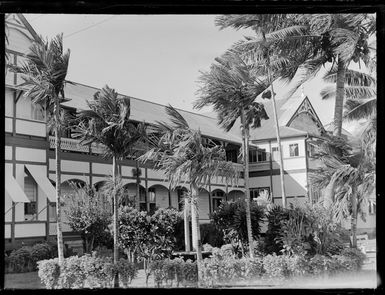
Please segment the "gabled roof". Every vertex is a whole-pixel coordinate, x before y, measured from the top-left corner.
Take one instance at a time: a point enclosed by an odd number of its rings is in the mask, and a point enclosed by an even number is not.
[[[280,119],[286,117],[290,119],[296,109],[295,106],[298,106],[296,99],[293,99],[294,103],[292,108],[291,104],[291,97],[289,100],[285,100],[281,99],[276,101],[277,116],[279,119],[279,123],[280,135],[282,138],[286,137],[303,136],[307,134],[307,132],[293,128],[282,125],[282,121],[284,121]],[[272,102],[271,100],[262,100],[258,102],[263,103],[266,111],[269,117],[269,120],[262,120],[260,128],[252,129],[250,131],[250,140],[257,141],[272,139],[276,139],[276,130],[274,120],[274,116]]]

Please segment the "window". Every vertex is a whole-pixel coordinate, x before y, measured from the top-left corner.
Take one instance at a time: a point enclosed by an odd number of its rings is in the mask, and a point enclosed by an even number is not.
[[[289,147],[290,157],[294,157],[299,156],[299,151],[298,144],[290,144]]]
[[[259,188],[251,188],[250,191],[250,199],[253,200],[257,199],[260,195],[261,192],[266,191],[270,194],[270,187],[261,187]]]
[[[25,220],[33,220],[37,213],[37,185],[35,181],[29,173],[25,173],[24,180],[24,191],[26,195],[29,199],[31,203],[24,203],[24,216]]]
[[[279,159],[279,151],[278,147],[272,147],[272,160],[278,161]]]
[[[155,188],[149,188],[148,193],[149,191],[149,206],[150,214],[153,214],[155,212],[156,206],[156,199]]]
[[[222,202],[224,198],[224,192],[219,190],[216,190],[211,193],[212,205],[212,211],[216,211]]]
[[[267,160],[266,151],[265,149],[259,149],[257,150],[253,150],[249,151],[249,161],[250,163],[263,162]]]

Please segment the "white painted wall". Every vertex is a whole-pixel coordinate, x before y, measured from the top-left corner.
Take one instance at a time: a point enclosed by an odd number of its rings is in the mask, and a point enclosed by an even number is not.
[[[6,88],[5,91],[5,116],[13,117],[14,106],[13,102],[14,96],[14,91],[8,88]],[[9,75],[11,77],[10,73],[6,75],[8,76]]]
[[[11,225],[9,224],[5,224],[4,227],[4,238],[7,239],[11,238]]]
[[[5,132],[9,132],[12,133],[13,131],[12,119],[10,118],[5,118]]]
[[[12,160],[12,147],[10,146],[5,146],[5,160]]]
[[[85,173],[89,173],[89,162],[74,161],[68,160],[62,160],[61,163],[61,167],[62,171],[70,172]]]
[[[47,133],[46,125],[44,122],[40,122],[27,120],[17,119],[16,122],[16,133],[21,134],[36,136],[41,137],[46,137]]]
[[[32,42],[32,38],[29,32],[25,29],[20,28],[16,28],[11,25],[9,25],[9,32],[8,37],[9,43],[6,48],[11,49],[11,50],[23,53],[27,53]]]
[[[270,176],[262,176],[258,177],[250,177],[249,180],[249,187],[252,188],[266,187],[270,187],[271,185],[270,180]]]
[[[45,223],[34,223],[33,222],[29,223],[15,224],[15,238],[30,237],[34,237],[45,236]]]
[[[46,163],[46,150],[44,149],[24,148],[20,147],[16,147],[16,160],[23,161],[29,161]]]
[[[106,164],[96,163],[92,163],[92,172],[96,174],[99,174],[112,175],[112,164]]]
[[[161,179],[165,179],[165,174],[161,171],[159,171],[151,169],[147,169],[147,172],[148,178]]]

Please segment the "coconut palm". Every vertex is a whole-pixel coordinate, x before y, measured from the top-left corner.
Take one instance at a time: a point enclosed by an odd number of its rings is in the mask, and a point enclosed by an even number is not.
[[[190,197],[193,238],[193,246],[197,253],[198,268],[202,259],[199,229],[199,212],[198,214],[199,187],[207,186],[212,177],[220,176],[229,182],[237,179],[237,171],[231,162],[225,161],[226,157],[223,147],[215,145],[210,139],[207,144],[203,144],[201,132],[190,128],[187,122],[179,112],[171,106],[167,106],[165,109],[171,123],[157,122],[155,128],[152,148],[138,159],[144,162],[154,161],[154,169],[162,171],[170,182],[170,188],[175,189],[181,183],[185,183],[189,182],[190,188]]]
[[[79,138],[81,144],[86,145],[93,143],[101,144],[104,150],[103,158],[112,158],[112,178],[115,188],[118,186],[119,176],[118,161],[124,159],[133,155],[133,149],[137,143],[145,138],[146,132],[145,125],[141,123],[136,124],[130,120],[130,99],[127,97],[119,96],[117,92],[113,89],[106,86],[99,91],[95,93],[93,100],[86,101],[90,110],[81,110],[77,115],[76,125],[74,127],[74,137]],[[118,197],[117,190],[112,190],[113,208],[114,213],[113,222],[114,256],[114,263],[118,263]],[[119,287],[118,274],[115,274],[114,287]]]
[[[369,74],[363,72],[347,69],[345,75],[345,81],[346,85],[344,89],[346,97],[344,119],[349,121],[367,119],[365,123],[364,130],[361,137],[362,141],[363,150],[367,158],[374,162],[375,160],[376,125],[376,107],[377,103],[376,96],[376,78]],[[324,194],[325,204],[326,206],[330,206],[333,202],[334,194],[334,184],[330,183]],[[323,89],[321,93],[323,98],[335,97],[335,88],[328,86]],[[324,80],[327,82],[335,83],[337,74],[335,70],[329,72],[324,76]]]
[[[57,224],[57,238],[59,263],[61,264],[64,258],[63,249],[63,243],[61,217],[61,170],[60,153],[61,131],[63,123],[64,113],[59,104],[65,101],[64,89],[70,55],[70,50],[64,52],[63,47],[63,34],[55,36],[51,41],[45,41],[41,38],[35,41],[30,48],[30,52],[26,56],[25,62],[20,66],[10,66],[11,70],[20,74],[24,82],[18,86],[19,89],[25,91],[23,96],[31,98],[32,103],[41,105],[47,114],[49,127],[53,128],[55,135],[56,180],[56,202]]]
[[[335,219],[339,221],[350,216],[351,218],[352,247],[357,247],[356,233],[357,229],[357,217],[359,212],[364,219],[364,206],[367,205],[368,197],[372,192],[374,188],[375,178],[375,164],[366,157],[359,140],[349,142],[341,137],[330,136],[326,135],[323,143],[319,145],[316,157],[321,160],[324,165],[310,173],[310,180],[313,186],[320,189],[327,188],[331,182],[335,184],[335,199],[331,211]]]
[[[254,256],[250,209],[249,172],[249,164],[247,159],[249,152],[249,132],[250,128],[256,128],[261,126],[261,119],[269,119],[263,105],[253,100],[267,88],[268,82],[266,78],[262,80],[255,77],[252,73],[252,67],[245,62],[240,56],[235,53],[229,51],[221,57],[216,59],[216,63],[212,64],[209,72],[203,72],[199,80],[202,85],[199,90],[200,98],[195,102],[194,107],[199,109],[205,106],[213,106],[214,111],[218,113],[218,123],[227,131],[231,130],[237,119],[240,119],[241,125],[245,187],[246,214],[250,255],[252,258]]]
[[[286,199],[284,179],[284,167],[282,153],[280,132],[278,122],[275,97],[273,82],[278,78],[290,80],[294,77],[299,66],[306,60],[311,48],[302,38],[298,38],[298,34],[302,36],[306,30],[306,26],[295,22],[285,14],[266,14],[262,15],[223,15],[216,18],[216,25],[222,29],[230,27],[237,29],[244,28],[250,28],[254,30],[257,36],[255,37],[246,37],[246,40],[238,42],[232,48],[247,61],[252,62],[254,75],[267,78],[266,92],[262,94],[262,98],[272,99],[273,111],[274,120],[279,153],[280,173],[282,200],[282,204],[285,209],[286,205]]]

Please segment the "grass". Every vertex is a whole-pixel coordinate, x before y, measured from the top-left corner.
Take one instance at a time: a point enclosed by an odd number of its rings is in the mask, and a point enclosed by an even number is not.
[[[40,279],[38,275],[38,272],[29,272],[27,273],[15,273],[5,274],[4,283],[5,290],[6,289],[41,289],[45,287],[42,283],[41,285]]]

